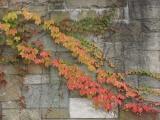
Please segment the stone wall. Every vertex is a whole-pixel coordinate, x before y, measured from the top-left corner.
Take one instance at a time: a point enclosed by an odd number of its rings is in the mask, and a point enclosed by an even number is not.
[[[53,18],[57,23],[64,19],[71,19],[77,21],[87,17],[95,17],[100,16],[108,11],[111,4],[115,2],[119,4],[112,21],[112,25],[117,31],[113,34],[108,33],[106,40],[100,40],[100,38],[95,38],[91,36],[86,39],[92,40],[100,45],[108,58],[112,60],[120,72],[127,71],[131,69],[143,69],[159,74],[160,72],[160,42],[159,38],[160,34],[159,32],[160,28],[159,14],[160,0],[86,0],[0,0],[0,18],[9,11],[21,9],[22,6],[28,8],[29,11],[35,12],[45,19]],[[57,69],[53,67],[48,68],[48,69],[38,65],[30,65],[29,67],[31,71],[25,78],[24,84],[21,84],[19,80],[18,81],[19,76],[13,65],[8,65],[0,68],[6,73],[8,84],[6,88],[0,88],[0,120],[51,120],[70,119],[75,120],[78,118],[89,120],[96,117],[96,120],[116,120],[121,119],[118,117],[120,112],[117,110],[107,113],[100,109],[95,110],[92,105],[91,101],[81,97],[75,92],[69,91],[66,86],[66,82],[63,78],[59,77]],[[70,52],[59,45],[53,44],[51,37],[46,35],[41,38],[43,41],[46,50],[51,50],[54,58],[62,58],[69,61],[76,61],[71,56]],[[140,75],[129,75],[126,81],[136,86],[142,86],[156,89],[160,89],[160,83],[158,80],[148,77]],[[137,116],[130,113],[125,113],[124,120],[155,120],[156,116]],[[18,105],[19,97],[24,96],[28,107],[25,109],[21,109]],[[160,97],[145,93],[147,101],[160,101]],[[32,36],[31,41],[37,40],[41,34]],[[29,86],[29,91],[24,90],[25,85]],[[29,26],[33,29],[36,27],[31,25]],[[85,69],[85,66],[81,66],[82,69]]]

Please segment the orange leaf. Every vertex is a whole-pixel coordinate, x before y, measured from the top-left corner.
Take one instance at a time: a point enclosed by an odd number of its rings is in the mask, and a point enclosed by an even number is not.
[[[127,91],[126,96],[134,98],[134,97],[138,95],[132,91]]]

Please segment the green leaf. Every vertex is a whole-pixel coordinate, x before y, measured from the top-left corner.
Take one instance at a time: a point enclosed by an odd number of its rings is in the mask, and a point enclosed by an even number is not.
[[[9,19],[7,15],[6,15],[1,19],[7,23]]]
[[[8,45],[12,46],[14,42],[13,41],[13,40],[9,38],[6,40],[7,44]]]
[[[0,45],[3,45],[4,43],[4,38],[0,37]]]

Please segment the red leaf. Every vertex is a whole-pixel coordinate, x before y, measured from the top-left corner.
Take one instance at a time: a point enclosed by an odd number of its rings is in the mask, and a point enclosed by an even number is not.
[[[53,59],[52,62],[53,65],[57,66],[58,65],[58,61],[55,59]]]
[[[126,98],[120,94],[118,94],[117,98],[122,99],[120,100],[124,100]]]
[[[38,32],[34,29],[32,32],[35,36]]]
[[[21,78],[20,80],[23,84],[25,80],[24,79],[24,78]]]
[[[43,51],[39,54],[43,57],[47,57],[52,53],[48,51],[47,51]]]
[[[25,98],[26,97],[22,96],[20,98],[21,102],[23,100],[25,100]]]
[[[42,45],[42,40],[38,39],[36,42],[36,44],[39,45],[37,46]]]
[[[32,54],[31,54],[29,55],[28,56],[29,61],[30,60],[34,60],[36,56]]]
[[[127,91],[126,96],[134,98],[134,97],[138,95],[132,91]]]
[[[142,113],[143,109],[142,107],[138,107],[137,111],[138,113]]]
[[[157,114],[158,112],[158,110],[154,109],[152,109],[152,113]]]
[[[94,103],[97,104],[98,104],[98,98],[96,97],[94,97],[93,100]]]
[[[98,82],[103,83],[105,80],[105,78],[100,78],[99,77]]]
[[[0,86],[5,87],[7,83],[7,81],[5,80],[1,80],[0,82]]]
[[[119,106],[120,105],[122,104],[121,100],[116,100],[116,102]]]
[[[34,60],[35,64],[39,64],[43,62],[42,61],[41,59],[36,59]]]
[[[25,109],[27,105],[26,104],[26,103],[24,103],[22,104]]]
[[[28,91],[29,89],[29,87],[27,86],[25,86],[25,90]]]
[[[137,111],[137,106],[135,106],[132,108],[132,112],[136,113]]]

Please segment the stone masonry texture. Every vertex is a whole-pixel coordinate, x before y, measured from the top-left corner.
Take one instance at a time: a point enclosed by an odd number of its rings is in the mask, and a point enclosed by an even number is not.
[[[95,18],[100,17],[104,14],[108,14],[110,6],[115,2],[118,6],[110,25],[117,31],[114,33],[107,32],[106,39],[101,39],[101,36],[96,38],[91,35],[85,38],[88,40],[98,44],[102,48],[103,52],[116,66],[118,72],[123,72],[134,69],[144,69],[155,73],[160,74],[160,0],[0,0],[0,19],[10,11],[18,10],[25,6],[28,10],[39,14],[44,19],[53,19],[58,23],[65,19],[69,19],[77,21],[87,17]],[[28,66],[30,73],[24,77],[25,82],[20,84],[20,77],[17,72],[14,65],[10,64],[5,66],[0,66],[0,70],[4,70],[8,84],[7,84],[6,88],[0,88],[0,120],[120,120],[119,114],[122,112],[117,109],[111,113],[107,113],[100,109],[95,110],[90,100],[80,97],[78,91],[69,91],[66,84],[67,82],[65,79],[58,75],[58,70],[54,67],[45,68],[44,66],[32,64]],[[74,63],[79,63],[76,59],[72,57],[71,52],[59,45],[52,42],[52,38],[48,35],[44,35],[40,33],[34,36],[29,40],[29,45],[33,41],[37,40],[40,36],[43,42],[45,50],[50,50],[52,53],[52,58],[61,58]],[[156,79],[141,75],[130,75],[126,78],[126,82],[138,87],[147,87],[160,90],[160,82]],[[123,112],[123,120],[160,120],[160,113],[158,116],[154,115],[143,115],[139,116],[129,112]],[[160,102],[160,97],[144,92],[145,99],[148,101]],[[22,109],[18,104],[21,96],[25,96],[26,109]],[[29,23],[26,27],[33,29],[37,29],[41,30],[43,26],[36,26]],[[90,74],[85,65],[80,65],[81,69],[86,71],[86,74]],[[13,55],[12,50],[6,50],[5,56]],[[30,87],[28,91],[24,90],[26,86]],[[0,31],[0,37],[6,38],[5,37]],[[107,67],[106,63],[103,67]],[[95,76],[91,74],[94,78]]]

